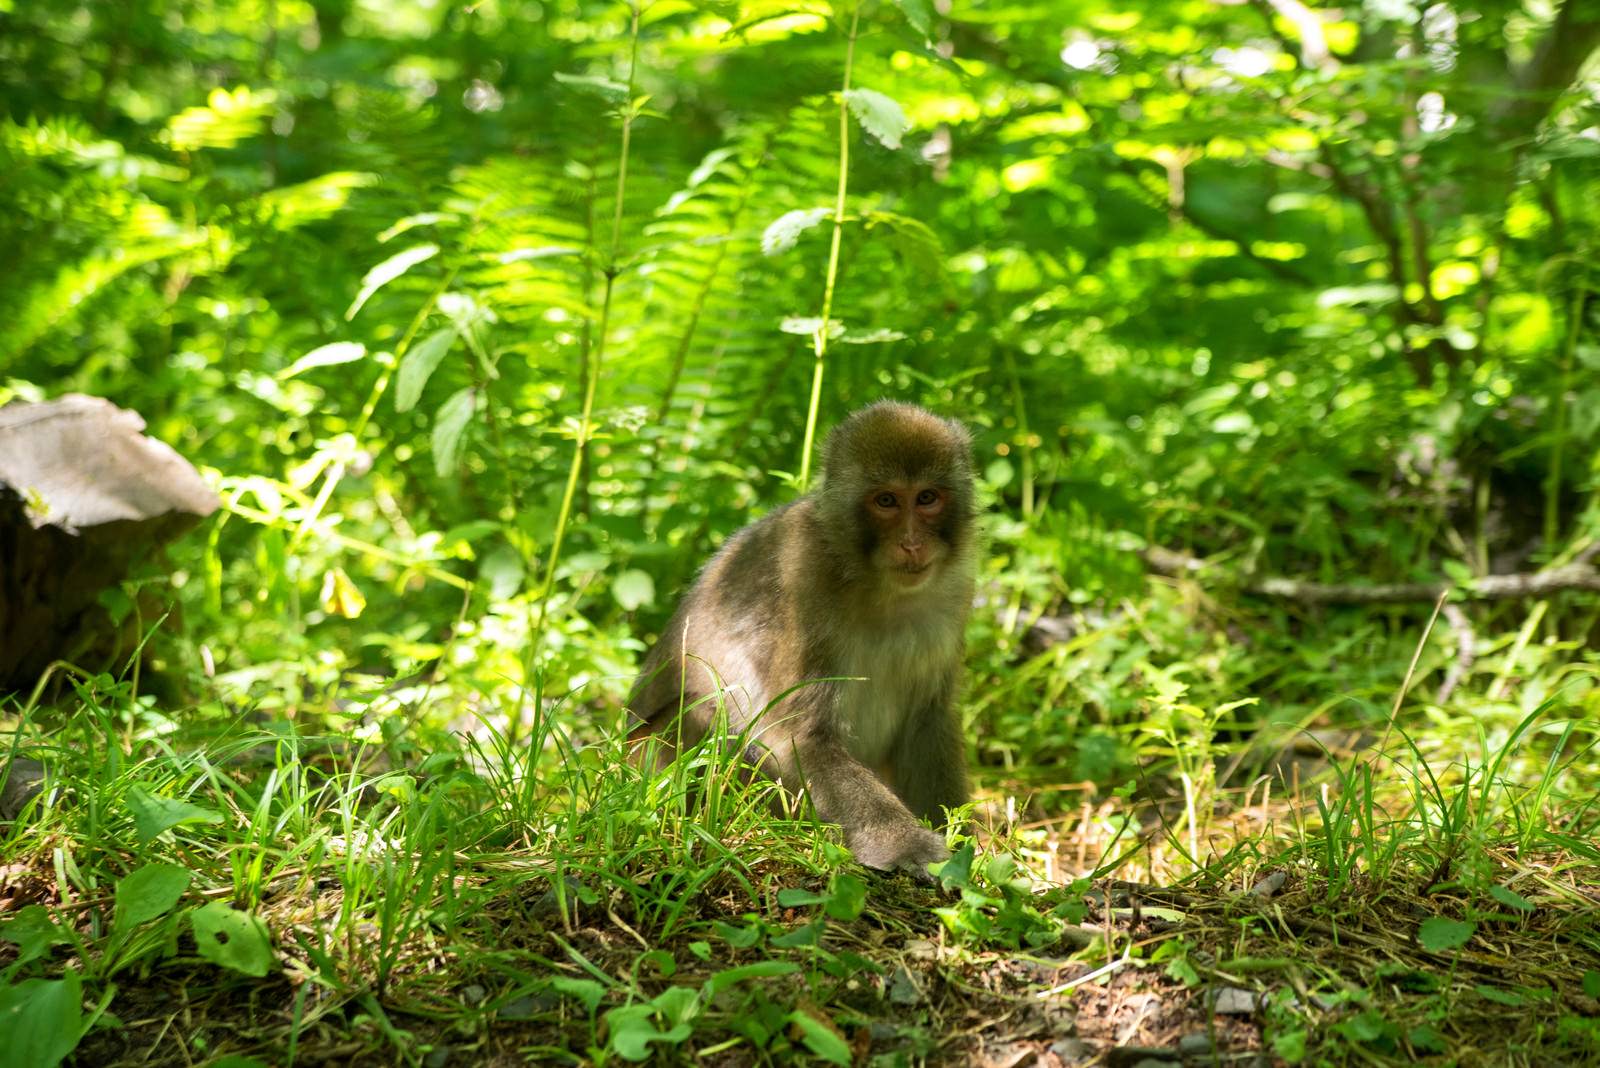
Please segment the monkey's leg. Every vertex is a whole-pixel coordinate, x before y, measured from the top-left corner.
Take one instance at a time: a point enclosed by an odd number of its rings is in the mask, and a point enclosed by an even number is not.
[[[896,740],[888,761],[895,792],[915,817],[928,820],[938,829],[947,825],[944,810],[965,804],[969,797],[965,745],[960,731],[958,714],[948,697],[942,697],[926,706],[918,715],[910,717]]]
[[[821,819],[841,825],[847,845],[856,859],[866,866],[882,870],[904,870],[927,880],[926,864],[948,859],[943,836],[921,826],[905,805],[872,771],[851,756],[841,741],[825,732],[812,732],[793,740],[793,768],[784,768],[783,782],[794,788],[793,778],[801,779]]]

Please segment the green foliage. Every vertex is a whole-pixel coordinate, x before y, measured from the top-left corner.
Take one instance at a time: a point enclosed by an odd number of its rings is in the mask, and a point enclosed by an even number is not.
[[[985,545],[964,707],[993,850],[964,844],[939,875],[953,899],[914,905],[966,961],[1052,948],[1086,916],[1081,877],[1127,865],[1238,901],[1263,867],[1294,874],[1297,907],[1343,931],[1369,905],[1404,898],[1391,972],[1312,961],[1263,1004],[1268,1045],[1289,1062],[1459,1054],[1462,1013],[1517,1012],[1552,1062],[1584,1063],[1600,1036],[1524,977],[1489,984],[1454,970],[1477,944],[1594,945],[1561,875],[1595,864],[1593,591],[1494,601],[1340,606],[1267,593],[1273,575],[1339,587],[1447,581],[1465,596],[1496,573],[1589,565],[1600,530],[1597,310],[1596,29],[1583,4],[1317,7],[1271,4],[696,3],[284,4],[223,0],[57,5],[0,3],[1,402],[88,391],[132,408],[220,489],[223,512],[101,600],[138,640],[70,678],[58,707],[15,698],[0,713],[52,775],[3,854],[49,886],[0,926],[17,953],[0,978],[0,1043],[26,1064],[70,1056],[133,975],[264,989],[284,972],[297,991],[272,1035],[289,1053],[343,1017],[392,1059],[424,1060],[421,1018],[474,1035],[513,1020],[561,1020],[548,1054],[626,1059],[735,1056],[856,1061],[889,973],[855,934],[905,941],[897,899],[810,822],[773,819],[774,789],[727,758],[749,740],[715,737],[663,770],[623,760],[619,708],[640,654],[718,541],[810,480],[819,434],[853,406],[884,395],[922,401],[965,420],[976,435]],[[1243,909],[1225,938],[1190,930],[1151,953],[1173,985],[1203,992],[1265,929]],[[918,1006],[883,1057],[932,1058],[948,1028]],[[1600,997],[1600,981],[1568,958],[1546,969],[1564,997]],[[628,954],[619,964],[576,933],[609,924]],[[248,1061],[199,1037],[185,1063]],[[1166,549],[1209,561],[1149,573]],[[1040,894],[1037,865],[1066,885]]]

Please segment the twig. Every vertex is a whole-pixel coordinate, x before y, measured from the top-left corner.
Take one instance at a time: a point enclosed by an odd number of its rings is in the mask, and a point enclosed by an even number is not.
[[[1587,559],[1533,572],[1483,576],[1460,584],[1449,581],[1363,584],[1325,583],[1275,575],[1240,582],[1242,591],[1260,596],[1281,598],[1309,604],[1367,604],[1435,601],[1442,593],[1453,593],[1470,600],[1506,600],[1546,596],[1566,590],[1600,591],[1600,572]],[[1159,547],[1150,547],[1139,553],[1149,567],[1160,574],[1195,576],[1212,568],[1202,559]]]
[[[1450,625],[1456,639],[1456,653],[1437,692],[1436,703],[1443,704],[1465,678],[1475,662],[1476,637],[1468,617],[1458,604],[1447,601],[1443,606],[1441,613]]]

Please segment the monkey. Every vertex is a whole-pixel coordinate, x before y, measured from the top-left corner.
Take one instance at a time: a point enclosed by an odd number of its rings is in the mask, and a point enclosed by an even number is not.
[[[946,812],[968,801],[965,745],[955,704],[977,561],[971,437],[962,425],[914,405],[884,400],[852,413],[833,430],[825,443],[821,486],[735,533],[706,565],[648,654],[629,698],[630,740],[659,737],[663,763],[674,756],[673,740],[696,743],[726,714],[728,734],[750,740],[745,756],[792,794],[806,793],[822,821],[839,824],[852,855],[867,867],[929,879],[926,865],[949,857],[941,830]]]

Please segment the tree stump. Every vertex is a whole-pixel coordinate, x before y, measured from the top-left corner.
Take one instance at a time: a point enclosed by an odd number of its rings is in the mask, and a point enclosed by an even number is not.
[[[15,403],[0,409],[0,691],[30,687],[54,659],[74,660],[113,628],[99,601],[100,593],[126,576],[133,565],[214,511],[220,503],[192,466],[168,445],[143,435],[144,419],[101,398],[70,394],[45,403]]]

